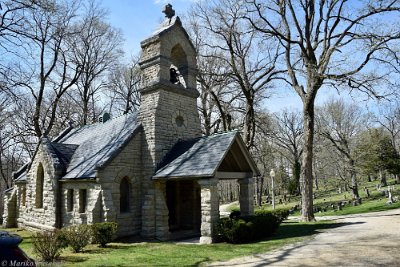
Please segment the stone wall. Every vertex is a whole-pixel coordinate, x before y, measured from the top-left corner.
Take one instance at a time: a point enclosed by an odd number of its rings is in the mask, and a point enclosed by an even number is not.
[[[91,224],[94,222],[98,221],[97,217],[101,216],[98,212],[94,212],[96,208],[98,197],[101,191],[101,186],[94,180],[90,181],[84,180],[75,180],[77,181],[71,180],[61,182],[61,203],[62,223],[62,227],[77,224]],[[83,213],[80,207],[80,190],[86,190],[86,204]],[[68,190],[73,190],[73,201],[72,210],[68,212],[67,205]]]
[[[33,229],[53,229],[57,227],[57,209],[56,200],[58,192],[58,186],[59,172],[55,168],[56,163],[46,149],[43,144],[41,144],[28,172],[26,184],[26,206],[17,205],[18,221],[18,226]],[[37,174],[40,164],[43,166],[44,173],[43,196],[43,208],[36,208],[36,184]],[[19,187],[17,186],[13,189],[17,191],[17,195],[20,195],[18,191]]]
[[[162,24],[169,29],[154,35],[141,43],[142,49],[140,64],[143,76],[141,94],[140,119],[143,125],[142,152],[142,161],[143,165],[142,176],[142,226],[141,235],[148,237],[155,237],[162,239],[168,239],[168,209],[166,203],[166,188],[165,183],[151,181],[157,166],[166,154],[179,139],[187,139],[201,136],[200,122],[197,108],[196,73],[196,59],[195,50],[182,27],[178,18],[174,17],[170,22],[173,24]],[[180,84],[170,84],[170,67],[177,67],[186,80]]]
[[[101,205],[103,212],[103,216],[102,220],[107,221],[113,221],[118,223],[118,236],[134,235],[139,233],[141,228],[141,208],[142,204],[141,197],[141,165],[142,161],[141,156],[141,133],[137,133],[133,138],[107,166],[103,169],[98,171],[98,180],[102,187]],[[129,193],[129,211],[120,213],[120,185],[121,181],[124,177],[128,178],[130,188]]]
[[[201,131],[199,118],[196,103],[196,98],[179,94],[167,90],[161,89],[142,95],[142,100],[140,114],[144,132],[144,137],[142,142],[143,148],[143,171],[142,175],[143,179],[143,197],[144,201],[143,210],[144,217],[142,234],[145,236],[150,236],[154,235],[156,226],[154,221],[156,216],[155,211],[155,202],[154,183],[151,179],[155,171],[158,164],[172,147],[179,139],[187,139],[201,136]],[[180,126],[176,121],[177,117],[183,118],[183,122]],[[164,190],[161,195],[166,195]],[[158,204],[162,206],[167,206],[165,205]]]

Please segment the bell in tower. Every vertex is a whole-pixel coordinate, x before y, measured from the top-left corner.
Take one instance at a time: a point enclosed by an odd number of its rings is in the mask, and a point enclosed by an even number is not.
[[[180,90],[185,94],[199,95],[196,89],[196,80],[197,66],[195,49],[186,31],[182,26],[180,18],[175,16],[175,12],[170,4],[167,4],[163,12],[166,16],[166,18],[156,31],[148,38],[141,42],[142,52],[140,61],[140,65],[142,72],[142,90],[149,90],[158,84],[169,87],[173,90]]]

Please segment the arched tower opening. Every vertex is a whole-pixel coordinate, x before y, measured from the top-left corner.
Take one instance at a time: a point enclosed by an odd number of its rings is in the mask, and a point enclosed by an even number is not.
[[[174,83],[179,83],[183,85],[185,87],[187,86],[188,74],[188,63],[187,56],[184,50],[180,44],[176,44],[171,50],[171,54],[170,56],[171,66],[170,65],[171,70],[176,68],[177,72],[177,81],[174,80],[174,77],[170,77],[170,81]],[[172,70],[171,75],[173,76],[174,72]]]

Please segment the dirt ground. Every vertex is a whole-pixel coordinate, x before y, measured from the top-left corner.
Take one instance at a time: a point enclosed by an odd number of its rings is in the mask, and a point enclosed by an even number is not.
[[[309,240],[291,245],[269,253],[246,257],[237,258],[224,262],[215,262],[208,266],[302,266],[363,266],[400,266],[400,209],[390,211],[352,215],[329,217],[324,217],[324,219],[332,219],[343,224],[340,227],[324,230]]]

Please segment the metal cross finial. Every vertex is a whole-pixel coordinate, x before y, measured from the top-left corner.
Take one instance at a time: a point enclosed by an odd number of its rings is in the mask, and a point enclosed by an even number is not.
[[[167,4],[162,12],[165,13],[165,16],[170,19],[175,15],[175,11],[176,10],[172,9],[172,5],[171,4]]]

